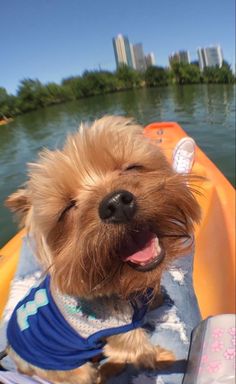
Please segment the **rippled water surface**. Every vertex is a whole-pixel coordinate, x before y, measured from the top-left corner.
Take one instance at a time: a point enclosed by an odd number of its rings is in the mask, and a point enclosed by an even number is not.
[[[119,114],[133,116],[142,124],[147,124],[154,121],[176,121],[196,140],[198,144],[222,171],[231,182],[235,184],[235,86],[229,85],[198,85],[194,86],[172,87],[138,90],[93,97],[75,102],[48,108],[20,116],[11,124],[0,127],[0,246],[4,244],[17,230],[11,215],[3,205],[4,199],[26,180],[26,163],[35,160],[38,151],[45,146],[52,148],[61,146],[67,133],[75,131],[82,120],[91,120],[106,114]]]

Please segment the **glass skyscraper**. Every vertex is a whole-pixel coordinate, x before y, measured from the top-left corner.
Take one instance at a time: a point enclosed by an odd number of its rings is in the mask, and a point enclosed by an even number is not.
[[[124,36],[120,34],[115,38],[113,38],[113,45],[116,63],[117,68],[123,65],[126,65],[132,68],[134,67],[131,53],[131,49],[129,41],[127,36]]]
[[[190,55],[189,51],[184,50],[180,50],[182,51],[174,52],[169,56],[169,61],[170,67],[174,62],[181,63],[190,64]]]
[[[145,56],[144,54],[143,47],[141,43],[140,43],[133,45],[134,65],[135,69],[141,72],[145,71],[147,67],[146,62]]]
[[[199,66],[202,71],[205,67],[214,67],[216,66],[221,67],[223,62],[223,55],[221,47],[219,45],[217,46],[213,46],[205,48],[198,48],[197,52],[198,54],[199,62]]]

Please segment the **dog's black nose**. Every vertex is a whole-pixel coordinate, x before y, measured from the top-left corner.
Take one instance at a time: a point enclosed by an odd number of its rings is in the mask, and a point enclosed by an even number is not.
[[[124,190],[118,190],[107,195],[101,202],[99,206],[99,215],[101,219],[107,221],[111,223],[126,223],[130,221],[133,217],[135,213],[136,209],[136,204],[134,195],[128,191]]]

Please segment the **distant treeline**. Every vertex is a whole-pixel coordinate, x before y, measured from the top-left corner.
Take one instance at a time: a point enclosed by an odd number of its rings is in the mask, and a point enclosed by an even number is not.
[[[184,85],[185,84],[196,84],[200,83],[215,84],[222,83],[227,84],[235,82],[235,77],[228,63],[224,62],[221,68],[217,67],[206,68],[201,72],[197,64],[193,64],[173,63],[171,68],[166,68],[155,66],[150,67],[143,73],[138,72],[126,66],[119,68],[116,72],[102,71],[85,71],[82,76],[75,76],[63,79],[60,85],[52,82],[43,85],[39,80],[29,79],[25,79],[20,82],[16,96],[7,93],[6,88],[0,87],[0,119],[6,117],[12,117],[30,111],[45,107],[51,105],[79,99],[91,96],[144,87],[153,87],[166,86],[172,84]]]

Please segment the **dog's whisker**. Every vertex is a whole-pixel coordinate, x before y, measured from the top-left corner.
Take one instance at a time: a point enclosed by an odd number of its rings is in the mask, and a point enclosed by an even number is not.
[[[157,236],[161,238],[167,237],[166,238],[170,237],[168,238],[186,238],[188,239],[192,237],[188,234],[161,234]]]

